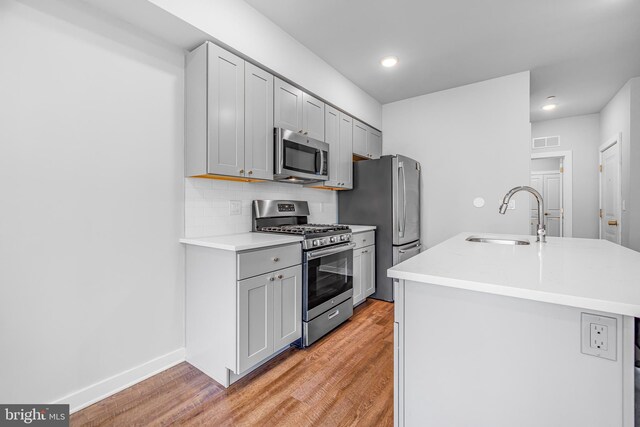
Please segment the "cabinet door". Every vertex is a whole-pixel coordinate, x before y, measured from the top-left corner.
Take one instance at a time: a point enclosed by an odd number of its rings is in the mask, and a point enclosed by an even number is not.
[[[353,124],[353,153],[367,158],[367,141],[368,127],[362,123],[354,119]]]
[[[273,76],[267,72],[249,63],[246,63],[245,78],[245,159],[244,168],[246,177],[273,180],[273,153],[274,149],[273,114]]]
[[[369,158],[376,159],[380,158],[382,151],[382,140],[381,133],[376,130],[369,128],[367,136],[367,153]]]
[[[243,176],[244,162],[244,74],[245,62],[240,58],[209,42],[208,47],[208,135],[207,172],[213,174],[221,174],[235,176]]]
[[[338,180],[342,188],[352,189],[353,185],[353,163],[352,159],[353,147],[353,119],[349,116],[343,113],[340,113],[340,125],[339,150],[340,150],[338,162]]]
[[[302,267],[299,265],[273,273],[276,278],[274,282],[274,306],[273,311],[274,321],[273,325],[274,329],[274,352],[294,342],[302,336]]]
[[[273,323],[273,291],[274,275],[272,274],[262,275],[240,281],[237,286],[238,298],[238,321],[237,326],[238,364],[239,374],[267,357],[273,354],[274,350]]]
[[[341,114],[339,111],[329,106],[327,106],[325,110],[325,140],[329,145],[329,167],[328,172],[329,180],[325,181],[324,185],[334,187],[339,186],[340,174],[340,158],[341,148],[340,144],[341,126],[340,118]]]
[[[310,137],[321,141],[325,140],[324,128],[325,126],[324,122],[325,118],[325,104],[321,101],[305,93],[303,95],[303,126],[304,134]]]
[[[364,295],[364,299],[375,292],[375,245],[373,245],[363,248],[362,259],[362,284]]]
[[[363,301],[365,297],[364,295],[363,282],[363,253],[362,255],[363,249],[355,249],[353,252],[353,304],[355,305]]]
[[[274,126],[291,130],[298,132],[302,132],[303,128],[303,92],[299,89],[277,78],[275,80],[274,109]]]

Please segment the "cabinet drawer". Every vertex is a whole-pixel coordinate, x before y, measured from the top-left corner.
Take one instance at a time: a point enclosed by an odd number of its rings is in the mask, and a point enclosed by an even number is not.
[[[356,245],[354,249],[356,249],[375,244],[375,231],[371,230],[373,231],[369,231],[356,234],[353,235],[353,240]]]
[[[298,242],[290,245],[239,253],[237,265],[237,276],[239,280],[276,270],[300,264],[302,259],[301,250],[301,246]]]

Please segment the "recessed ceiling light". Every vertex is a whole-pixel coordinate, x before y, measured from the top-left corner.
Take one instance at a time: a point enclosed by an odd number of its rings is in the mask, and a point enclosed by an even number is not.
[[[398,58],[395,56],[388,56],[383,58],[382,57],[381,64],[385,67],[391,67],[395,66],[398,62]]]
[[[555,99],[556,97],[552,95],[553,96],[548,96],[546,99],[546,104],[542,106],[542,110],[546,111],[550,111],[554,110],[557,106],[557,103],[555,103]]]

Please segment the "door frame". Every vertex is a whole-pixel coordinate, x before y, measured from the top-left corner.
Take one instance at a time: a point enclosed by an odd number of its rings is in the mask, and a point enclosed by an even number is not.
[[[547,158],[560,158],[563,168],[562,181],[563,207],[564,211],[563,220],[563,237],[573,237],[572,219],[573,217],[573,197],[572,190],[573,186],[572,173],[573,169],[572,158],[572,153],[571,149],[566,151],[553,151],[537,153],[531,153],[531,160]],[[532,173],[530,166],[529,175]]]
[[[620,202],[619,211],[620,213],[618,221],[619,234],[617,243],[621,245],[622,244],[623,222],[622,218],[623,216],[623,208],[622,204],[623,200],[622,189],[622,133],[618,132],[599,147],[599,165],[602,165],[603,152],[615,145],[618,144],[619,169],[618,170],[618,182],[619,204]],[[599,191],[598,198],[600,211],[602,208],[602,174],[600,171],[599,176]],[[599,232],[599,238],[603,239],[602,220],[598,214]]]

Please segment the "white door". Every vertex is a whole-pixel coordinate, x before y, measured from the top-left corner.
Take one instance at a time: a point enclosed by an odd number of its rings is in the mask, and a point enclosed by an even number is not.
[[[561,173],[555,173],[553,174],[545,174],[543,177],[543,188],[544,190],[543,197],[545,204],[545,221],[547,228],[547,235],[555,237],[563,237],[563,228],[562,195],[562,177]]]
[[[563,237],[563,196],[562,191],[563,185],[561,172],[539,172],[531,174],[531,186],[541,194],[543,198],[545,207],[544,212],[547,236],[558,237]],[[530,223],[531,227],[530,232],[533,236],[537,234],[538,213],[535,197],[531,196],[530,201]]]
[[[619,244],[621,243],[621,198],[620,163],[619,138],[605,148],[601,150],[600,156],[601,162],[600,185],[600,238]]]

